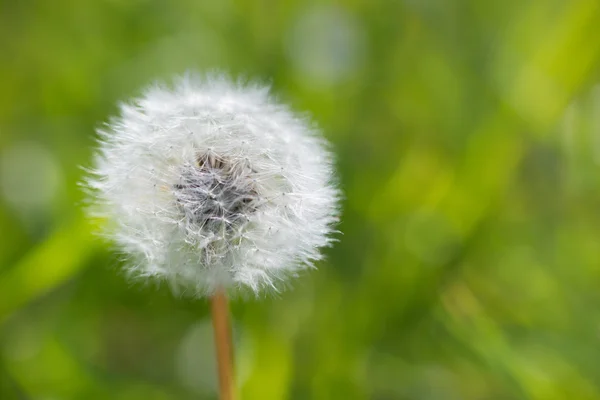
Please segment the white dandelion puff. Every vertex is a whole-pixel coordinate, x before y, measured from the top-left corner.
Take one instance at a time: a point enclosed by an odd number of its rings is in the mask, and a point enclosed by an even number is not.
[[[188,75],[177,79],[174,89],[159,84],[149,88],[141,97],[121,106],[119,115],[99,131],[100,142],[90,175],[85,183],[92,195],[93,213],[107,219],[106,233],[129,257],[127,268],[134,276],[156,278],[197,297],[211,295],[219,288],[249,288],[257,293],[308,267],[321,258],[320,248],[330,244],[334,226],[338,219],[339,191],[335,182],[332,163],[333,157],[319,131],[306,119],[293,114],[289,109],[273,100],[267,87],[255,84],[234,83],[224,76],[201,77]]]

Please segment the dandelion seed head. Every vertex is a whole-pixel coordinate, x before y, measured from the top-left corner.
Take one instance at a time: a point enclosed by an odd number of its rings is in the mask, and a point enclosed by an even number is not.
[[[107,219],[106,234],[128,256],[127,269],[133,276],[166,281],[177,291],[199,297],[212,294],[218,287],[250,289],[257,293],[266,288],[277,288],[282,281],[311,266],[322,257],[320,249],[331,244],[334,226],[338,219],[339,191],[335,182],[331,154],[328,145],[314,125],[273,100],[267,87],[250,83],[235,83],[224,76],[198,76],[189,74],[176,80],[173,88],[157,84],[146,90],[142,96],[120,107],[120,115],[99,130],[100,140],[91,172],[86,182],[92,197],[92,213]]]

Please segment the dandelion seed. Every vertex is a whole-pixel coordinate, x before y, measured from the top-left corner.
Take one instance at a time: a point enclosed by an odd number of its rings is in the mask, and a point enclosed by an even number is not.
[[[272,99],[266,87],[254,84],[233,83],[224,76],[201,77],[189,75],[177,79],[173,89],[158,84],[146,90],[143,96],[121,106],[121,114],[99,131],[100,141],[92,171],[86,183],[93,196],[93,213],[107,219],[107,234],[130,258],[126,268],[134,276],[166,281],[174,288],[197,297],[210,296],[219,289],[248,288],[257,293],[263,289],[277,288],[279,283],[305,269],[321,258],[320,247],[331,245],[333,228],[338,219],[338,202],[340,195],[333,176],[332,156],[318,130],[308,121]]]

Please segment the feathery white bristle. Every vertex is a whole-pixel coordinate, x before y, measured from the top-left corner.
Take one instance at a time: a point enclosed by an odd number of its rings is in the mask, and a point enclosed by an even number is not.
[[[157,84],[147,90],[143,96],[121,106],[121,114],[99,132],[101,139],[91,174],[86,183],[93,195],[93,212],[107,219],[107,233],[130,258],[128,270],[135,276],[157,278],[198,297],[212,294],[217,287],[248,287],[258,293],[262,288],[276,287],[278,282],[321,259],[320,247],[330,245],[333,226],[338,220],[339,191],[335,183],[332,164],[333,157],[319,131],[305,119],[297,117],[286,107],[273,101],[267,87],[251,84],[235,84],[223,76],[201,77],[188,75],[177,80],[174,90]]]

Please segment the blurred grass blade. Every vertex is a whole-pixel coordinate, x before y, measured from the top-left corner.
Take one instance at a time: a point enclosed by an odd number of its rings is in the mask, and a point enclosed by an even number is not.
[[[69,279],[83,268],[96,246],[94,242],[89,224],[80,216],[67,225],[60,228],[54,232],[42,243],[32,250],[15,266],[0,276],[0,321],[24,305]]]

